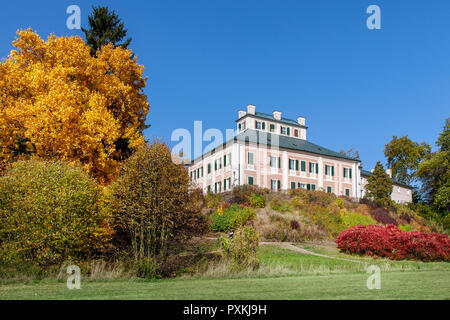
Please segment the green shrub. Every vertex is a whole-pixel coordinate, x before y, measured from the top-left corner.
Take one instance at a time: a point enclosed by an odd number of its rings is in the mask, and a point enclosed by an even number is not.
[[[329,238],[337,237],[342,231],[346,229],[342,222],[340,215],[335,215],[329,212],[329,210],[318,205],[311,205],[301,212],[308,217],[313,223],[317,225],[326,232]]]
[[[266,205],[266,201],[264,195],[260,194],[253,193],[247,198],[249,203],[251,207],[256,208],[264,208]]]
[[[36,161],[17,161],[0,179],[0,260],[4,263],[12,264],[21,263],[30,263],[43,266],[61,263],[66,260],[81,261],[106,248],[110,241],[112,233],[111,218],[110,214],[106,208],[105,200],[100,189],[92,178],[79,168],[75,168],[62,162]]]
[[[276,198],[273,198],[270,204],[271,205],[271,209],[276,211],[284,213],[287,212],[292,212],[293,210],[291,203],[287,201],[284,201],[278,197],[274,197]]]
[[[345,227],[346,229],[354,226],[361,225],[366,226],[378,223],[375,220],[370,217],[354,212],[348,212],[344,209],[341,210],[341,215],[342,223]]]
[[[407,224],[403,225],[401,224],[398,226],[401,231],[405,231],[408,232],[412,231],[412,229],[411,225]]]
[[[135,259],[150,259],[159,254],[168,255],[169,244],[180,243],[191,237],[204,231],[200,212],[202,201],[198,190],[190,188],[190,181],[188,173],[182,164],[174,164],[170,148],[165,144],[155,141],[154,143],[141,147],[130,157],[122,165],[118,178],[109,188],[111,207],[116,229],[123,237],[121,242],[117,241],[116,246],[126,243],[126,248],[132,248]]]
[[[227,232],[240,227],[244,225],[248,221],[252,219],[256,216],[255,211],[251,208],[244,205],[233,204],[229,207],[225,206],[225,207],[220,206],[210,217],[210,228],[212,231]]]
[[[220,194],[216,194],[209,192],[208,192],[205,197],[205,201],[207,208],[217,208],[219,205],[223,200]]]
[[[334,203],[341,209],[344,209],[344,200],[341,198],[337,198]]]
[[[259,235],[253,227],[247,226],[237,230],[232,239],[222,236],[219,240],[220,245],[224,259],[230,263],[230,267],[232,271],[238,271],[257,268],[259,264],[257,256],[257,249],[259,242]]]

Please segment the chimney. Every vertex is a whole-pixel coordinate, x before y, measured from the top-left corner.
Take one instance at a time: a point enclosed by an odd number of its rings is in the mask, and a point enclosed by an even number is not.
[[[281,120],[281,112],[277,111],[273,111],[273,117],[277,120]]]
[[[297,122],[301,125],[305,126],[305,119],[306,121],[305,117],[304,117],[301,116],[297,117]]]
[[[386,169],[386,172],[389,177],[392,178],[392,169]]]
[[[253,105],[249,104],[247,107],[247,113],[250,114],[254,115],[255,113],[255,108],[257,108]]]
[[[238,113],[239,114],[238,119],[239,119],[245,116],[246,115],[246,111],[242,110],[239,110]]]

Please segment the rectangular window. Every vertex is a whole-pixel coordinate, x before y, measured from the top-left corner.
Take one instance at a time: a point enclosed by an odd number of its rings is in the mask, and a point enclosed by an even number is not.
[[[270,124],[270,132],[275,132],[275,125],[274,124]]]
[[[309,168],[309,172],[312,173],[318,173],[318,165],[319,164],[310,162]]]
[[[270,159],[270,167],[275,168],[280,168],[280,157],[275,157],[271,156]]]
[[[343,174],[344,178],[347,178],[348,176],[348,168],[344,168],[343,170]]]
[[[297,137],[298,137],[298,129],[294,129],[294,136]]]
[[[306,189],[306,185],[302,183],[299,182],[298,184],[298,188],[305,189]]]
[[[248,163],[249,165],[253,165],[254,163],[254,154],[250,152],[248,152]]]
[[[352,169],[349,169],[349,178],[352,178]]]
[[[277,181],[275,180],[271,180],[271,189],[272,191],[276,191],[277,187]]]
[[[301,170],[302,172],[306,172],[306,162],[305,161],[301,161]]]
[[[210,193],[211,193],[211,187],[209,184],[207,187],[207,192]]]
[[[289,169],[291,170],[295,170],[295,160],[291,159],[289,159]]]
[[[334,166],[325,165],[325,175],[330,176],[334,176]]]
[[[311,185],[309,184],[307,184],[307,190],[311,190]]]
[[[287,134],[287,130],[286,127],[280,126],[280,133],[286,135]]]
[[[254,178],[252,177],[248,177],[248,185],[253,185],[254,183]]]
[[[327,192],[330,193],[332,192],[332,187],[330,186],[327,187]]]
[[[262,130],[262,123],[260,121],[256,121],[255,119],[255,128],[260,130],[261,128]]]
[[[291,182],[291,189],[295,189],[296,187],[296,183],[295,182]]]
[[[345,189],[345,195],[349,197],[350,197],[350,189]]]
[[[311,185],[312,190],[316,190],[316,185],[314,184]]]
[[[262,122],[262,130],[265,130],[266,124],[265,126],[265,122]]]
[[[280,180],[271,180],[271,189],[272,191],[276,191],[280,189]]]

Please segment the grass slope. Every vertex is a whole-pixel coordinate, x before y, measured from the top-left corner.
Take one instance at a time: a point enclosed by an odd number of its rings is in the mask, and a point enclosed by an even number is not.
[[[350,261],[306,255],[272,246],[262,246],[259,250],[259,256],[262,265],[260,270],[245,277],[234,276],[226,278],[204,277],[179,278],[156,281],[132,280],[92,280],[82,279],[82,288],[78,290],[68,290],[64,282],[49,279],[35,282],[0,285],[0,299],[188,299],[354,299],[450,299],[450,263],[426,263],[410,261],[388,261],[381,259],[369,259]],[[369,275],[364,272],[366,264],[378,264],[382,270],[380,290],[368,290],[365,283]],[[275,274],[271,270],[279,270],[279,274]]]

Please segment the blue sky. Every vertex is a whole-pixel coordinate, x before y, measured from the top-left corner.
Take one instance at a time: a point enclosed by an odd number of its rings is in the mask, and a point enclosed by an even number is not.
[[[133,41],[130,46],[146,69],[145,73],[149,78],[146,92],[151,106],[148,121],[151,126],[145,133],[148,139],[158,137],[170,143],[171,132],[178,127],[193,130],[193,120],[203,120],[203,130],[210,128],[226,129],[234,128],[238,110],[249,104],[255,104],[257,111],[270,113],[278,108],[285,117],[295,118],[299,115],[305,116],[308,127],[308,140],[334,150],[354,148],[359,150],[364,167],[370,170],[379,159],[384,162],[383,147],[394,136],[408,135],[415,141],[426,141],[433,145],[442,129],[446,117],[450,116],[450,1],[313,0],[275,1],[256,0],[124,1],[60,1],[10,1],[3,3],[0,13],[0,56],[5,57],[9,52],[17,29],[32,27],[45,39],[52,32],[58,35],[82,35],[82,31],[66,29],[66,8],[73,3],[81,7],[82,27],[87,27],[87,17],[93,5],[106,5],[116,10],[124,22]],[[366,7],[376,3],[381,9],[381,30],[369,30],[366,26]]]

